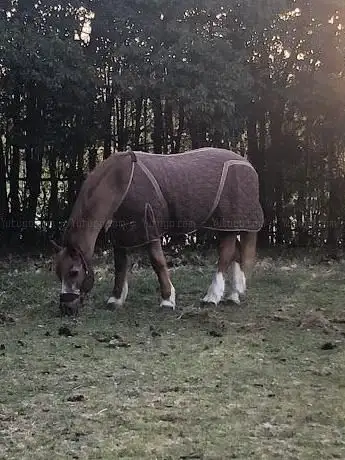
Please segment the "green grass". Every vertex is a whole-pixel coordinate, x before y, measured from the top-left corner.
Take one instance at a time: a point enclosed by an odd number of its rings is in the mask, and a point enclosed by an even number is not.
[[[259,260],[251,281],[246,302],[239,307],[225,303],[216,308],[199,308],[199,300],[210,282],[214,265],[184,266],[171,270],[178,297],[178,310],[160,311],[156,280],[151,269],[140,269],[131,274],[129,295],[126,307],[115,311],[106,310],[104,301],[112,286],[112,269],[99,264],[95,288],[78,320],[60,318],[57,303],[59,285],[46,263],[33,264],[29,261],[16,261],[0,265],[0,459],[7,459],[215,459],[345,459],[345,386],[344,321],[345,268],[343,264],[319,265],[300,261],[291,270],[291,261]],[[73,336],[58,335],[62,324],[70,328]],[[110,340],[126,344],[120,347],[109,346]],[[327,341],[333,345],[329,349],[321,349]]]

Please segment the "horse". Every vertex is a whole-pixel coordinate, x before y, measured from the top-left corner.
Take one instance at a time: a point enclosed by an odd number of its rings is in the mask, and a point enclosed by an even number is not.
[[[226,149],[216,148],[202,148],[172,155],[157,154],[130,150],[114,153],[100,163],[91,171],[83,182],[64,232],[62,245],[52,242],[57,252],[55,267],[56,274],[61,283],[60,308],[64,314],[76,314],[83,303],[85,296],[94,286],[94,273],[92,262],[97,237],[102,229],[109,232],[114,254],[114,265],[115,273],[112,293],[107,302],[110,307],[124,306],[128,293],[129,250],[145,246],[160,287],[161,307],[176,309],[176,291],[171,279],[162,245],[162,236],[167,233],[189,235],[201,228],[217,233],[218,263],[210,285],[202,300],[204,304],[218,305],[224,298],[226,273],[231,267],[232,289],[227,299],[238,305],[245,296],[247,279],[256,258],[257,234],[263,226],[263,213],[259,198],[259,186],[258,175],[252,164],[242,156]]]

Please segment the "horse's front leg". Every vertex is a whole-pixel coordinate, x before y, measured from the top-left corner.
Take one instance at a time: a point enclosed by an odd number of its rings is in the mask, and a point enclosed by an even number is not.
[[[129,261],[128,255],[126,249],[122,248],[114,248],[114,264],[115,274],[114,285],[111,298],[110,296],[107,303],[113,306],[121,306],[125,303],[128,293],[128,284],[127,277]]]
[[[161,300],[160,306],[175,309],[176,304],[175,289],[171,282],[168,268],[166,260],[161,244],[159,240],[149,243],[148,248],[148,252],[151,264],[158,278],[159,284],[160,284]]]

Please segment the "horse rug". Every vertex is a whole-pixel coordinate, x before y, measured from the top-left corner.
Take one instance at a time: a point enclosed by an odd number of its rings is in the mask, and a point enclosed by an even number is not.
[[[129,248],[144,245],[167,234],[188,234],[200,229],[207,229],[221,231],[259,231],[263,224],[263,213],[259,200],[259,183],[257,173],[251,164],[243,157],[228,150],[216,148],[204,148],[172,155],[153,154],[137,151],[133,152],[135,160],[132,164],[133,170],[129,186],[121,204],[113,216],[111,229],[114,246]]]

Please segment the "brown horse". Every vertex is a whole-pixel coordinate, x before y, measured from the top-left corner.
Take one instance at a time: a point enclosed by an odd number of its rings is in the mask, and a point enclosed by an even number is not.
[[[113,154],[94,169],[85,180],[73,208],[56,261],[56,272],[61,282],[60,307],[67,313],[76,312],[85,294],[93,288],[94,276],[91,262],[97,237],[101,229],[110,230],[114,253],[115,277],[113,291],[108,303],[114,306],[124,305],[128,292],[127,272],[128,268],[128,249],[141,246],[147,247],[151,263],[159,281],[161,296],[161,306],[175,309],[176,302],[175,289],[171,281],[160,239],[165,234],[188,234],[199,229],[214,230],[219,235],[218,253],[219,257],[217,270],[202,302],[217,304],[222,300],[225,290],[224,276],[231,265],[232,271],[232,290],[229,297],[234,303],[239,303],[246,290],[246,277],[255,259],[257,233],[263,225],[263,214],[259,199],[258,176],[252,165],[243,157],[225,149],[205,148],[174,155],[161,155],[130,151]],[[240,233],[240,242],[236,239]]]

